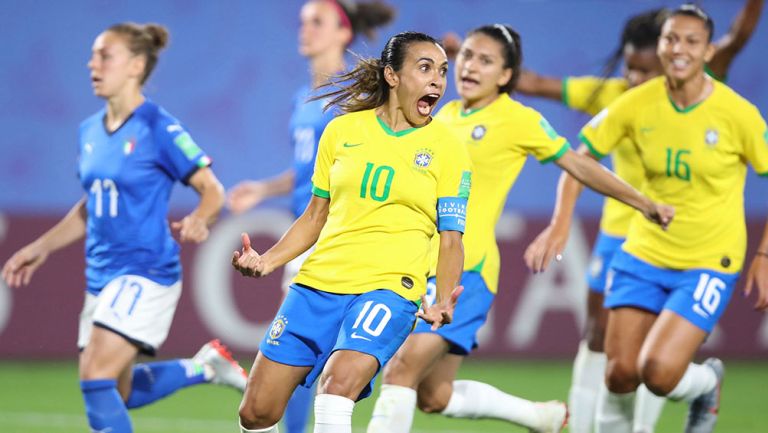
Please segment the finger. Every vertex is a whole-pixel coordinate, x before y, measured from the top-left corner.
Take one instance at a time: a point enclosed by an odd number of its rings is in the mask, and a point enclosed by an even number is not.
[[[171,228],[174,230],[181,230],[183,226],[182,222],[178,221],[171,223]]]
[[[459,296],[463,293],[464,289],[464,286],[460,285],[456,287],[455,287],[452,292],[450,298],[450,305],[455,306],[457,303]]]
[[[238,263],[240,256],[240,252],[238,251],[234,251],[232,258],[232,265],[236,268],[238,268]]]
[[[251,250],[251,241],[247,233],[242,233],[241,236],[241,240],[243,248],[243,251],[246,251]]]
[[[429,307],[429,304],[425,294],[424,294],[422,295],[421,296],[421,305],[422,311],[426,312],[428,307]]]
[[[31,268],[27,268],[22,271],[21,279],[22,279],[23,286],[27,286],[30,282],[33,271],[32,272]]]
[[[416,314],[417,317],[423,320],[428,323],[433,323],[433,319],[427,314],[423,312],[419,311]]]
[[[750,272],[747,277],[746,285],[745,286],[743,290],[743,297],[747,297],[751,294],[753,285],[753,277]]]

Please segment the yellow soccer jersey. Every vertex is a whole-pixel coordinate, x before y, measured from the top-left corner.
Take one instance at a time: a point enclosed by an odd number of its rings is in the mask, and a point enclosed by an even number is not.
[[[714,81],[714,92],[701,103],[683,110],[677,109],[668,97],[664,77],[659,77],[629,91],[597,116],[582,131],[580,137],[596,155],[606,155],[623,139],[628,138],[634,143],[643,164],[646,179],[644,191],[654,201],[675,206],[675,218],[666,232],[637,213],[633,217],[624,250],[656,266],[673,269],[705,268],[725,273],[738,273],[743,264],[746,245],[746,233],[743,197],[747,161],[761,174],[768,174],[768,134],[765,122],[755,107],[724,84]]]
[[[466,150],[442,123],[434,121],[425,126],[395,133],[379,120],[373,109],[337,117],[326,126],[320,140],[313,178],[313,194],[330,199],[329,214],[314,251],[304,263],[294,282],[327,292],[347,294],[363,293],[379,289],[392,290],[407,299],[417,301],[426,289],[426,280],[430,265],[430,240],[436,231],[438,197],[469,197],[471,163]]]
[[[467,207],[467,224],[464,239],[465,258],[464,271],[474,270],[480,272],[488,287],[495,294],[497,290],[500,260],[495,234],[495,226],[502,212],[509,190],[525,163],[527,156],[531,154],[543,163],[557,159],[565,153],[570,147],[566,139],[560,137],[537,111],[523,105],[504,94],[486,107],[467,113],[463,111],[461,101],[451,101],[438,113],[437,120],[445,123],[466,147],[472,161],[472,194]],[[437,251],[440,239],[436,235],[433,244],[433,252]],[[436,254],[433,254],[432,275],[436,267]]]
[[[612,78],[606,79],[590,76],[582,77],[568,77],[562,80],[562,101],[568,107],[594,116],[620,96],[629,88],[627,80],[620,78]],[[633,145],[629,140],[625,140],[617,146],[611,155],[613,170],[618,176],[637,189],[641,188],[644,177],[641,163]],[[629,228],[629,224],[635,212],[633,208],[611,198],[605,198],[600,226],[603,232],[616,237],[625,237]]]

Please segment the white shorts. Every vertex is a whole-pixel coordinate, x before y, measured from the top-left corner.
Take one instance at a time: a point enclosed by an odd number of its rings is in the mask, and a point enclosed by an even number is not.
[[[167,337],[181,292],[181,280],[167,287],[144,277],[133,275],[124,275],[113,280],[96,296],[87,292],[79,323],[78,348],[82,350],[88,344],[94,325],[107,329],[121,336],[138,347],[141,353],[154,355]]]
[[[312,247],[286,264],[284,268],[282,283],[282,287],[283,291],[287,294],[289,290],[291,284],[293,280],[299,272],[304,262],[308,257],[315,249],[314,244]]]

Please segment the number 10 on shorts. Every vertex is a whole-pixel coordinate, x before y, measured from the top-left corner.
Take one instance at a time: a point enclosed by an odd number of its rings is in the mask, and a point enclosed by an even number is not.
[[[693,295],[693,297],[696,302],[692,307],[695,313],[703,317],[707,318],[716,313],[721,301],[721,293],[727,286],[725,282],[719,278],[710,276],[709,274],[704,273],[700,275],[698,284]]]
[[[373,305],[374,301],[368,300],[364,305],[355,322],[352,327],[353,330],[358,329],[362,321],[362,330],[368,334],[375,337],[380,336],[392,316],[391,310],[385,304],[379,303]],[[359,335],[355,332],[352,333],[352,338],[369,339]],[[378,319],[377,325],[373,327],[374,321]],[[383,312],[383,316],[379,318],[379,314]]]

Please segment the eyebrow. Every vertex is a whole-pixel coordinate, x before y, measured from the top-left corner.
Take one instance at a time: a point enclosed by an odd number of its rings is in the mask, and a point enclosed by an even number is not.
[[[433,64],[436,62],[433,59],[425,57],[422,57],[418,59],[417,62],[423,61],[427,61]]]

